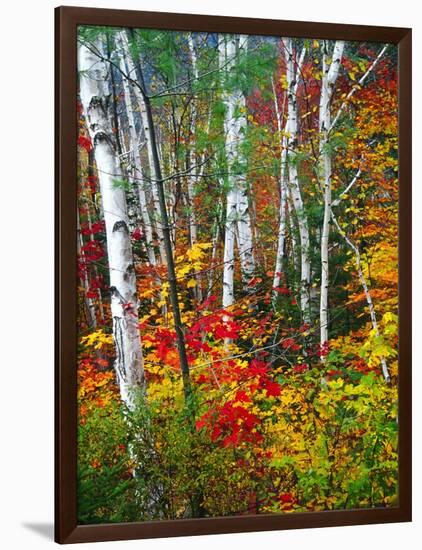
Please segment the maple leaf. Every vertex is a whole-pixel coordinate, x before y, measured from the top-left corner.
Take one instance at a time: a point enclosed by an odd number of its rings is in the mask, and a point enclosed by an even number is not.
[[[269,380],[267,380],[264,385],[267,397],[276,397],[280,396],[281,392],[281,387],[279,383]]]

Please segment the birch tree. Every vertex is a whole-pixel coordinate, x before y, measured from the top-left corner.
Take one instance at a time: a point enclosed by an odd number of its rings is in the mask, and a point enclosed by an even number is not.
[[[286,127],[287,143],[287,154],[286,158],[288,178],[288,183],[297,220],[299,229],[300,251],[300,300],[303,323],[310,323],[310,294],[311,272],[310,237],[309,227],[299,182],[295,152],[298,142],[298,120],[297,91],[300,78],[300,70],[306,51],[303,47],[300,56],[296,56],[291,38],[282,38],[286,67],[287,98],[288,108]]]
[[[111,301],[111,309],[113,321],[113,335],[116,353],[115,370],[121,397],[129,408],[133,408],[136,393],[144,390],[145,380],[140,335],[138,325],[138,305],[134,264],[128,226],[128,220],[125,191],[114,184],[116,179],[121,179],[121,170],[112,129],[110,110],[111,106],[109,90],[107,88],[107,65],[99,59],[87,45],[81,43],[78,48],[78,66],[80,74],[80,96],[88,130],[94,149],[94,153],[101,193],[106,232]],[[102,51],[101,40],[97,39],[94,45],[97,50]]]
[[[341,64],[344,47],[344,41],[337,41],[334,46],[331,63],[328,58],[328,42],[322,41],[322,60],[323,66],[320,105],[319,127],[320,137],[320,161],[322,186],[324,197],[324,214],[321,243],[321,282],[320,305],[320,343],[322,347],[328,340],[328,327],[329,323],[328,300],[329,276],[329,240],[331,209],[331,198],[332,190],[331,181],[332,161],[329,149],[329,138],[332,131],[350,100],[357,90],[361,88],[384,54],[388,46],[384,45],[378,54],[358,81],[351,89],[332,119],[331,114],[331,99]]]
[[[194,204],[196,177],[195,173],[192,169],[192,154],[189,148],[188,155],[188,168],[190,172],[188,179],[189,225],[191,246],[197,242],[197,229],[195,212],[194,208]],[[194,39],[192,33],[189,33],[188,38],[188,44],[193,76],[195,83],[198,79],[198,75],[197,56],[195,48]],[[193,139],[193,143],[195,143],[194,138],[196,133],[197,115],[196,101],[195,98],[192,102],[191,112],[190,131],[191,138]]]
[[[237,237],[243,282],[246,289],[255,269],[252,238],[252,234],[245,175],[243,174],[241,165],[244,160],[241,153],[241,144],[246,128],[245,105],[245,98],[241,90],[234,85],[227,89],[227,82],[236,70],[236,60],[239,54],[239,50],[246,47],[246,38],[222,35],[219,40],[219,57],[220,69],[223,73],[226,86],[223,86],[222,98],[225,108],[224,129],[227,164],[227,180],[228,188],[226,202],[226,212],[223,281],[223,308],[229,307],[234,302],[234,250],[235,240]]]
[[[279,188],[280,199],[278,233],[276,257],[273,284],[273,303],[277,297],[276,288],[280,286],[281,277],[281,273],[283,269],[283,259],[285,246],[286,226],[287,188],[286,173],[287,139],[283,124],[283,115],[279,107],[275,84],[273,79],[272,84],[274,104],[276,116],[277,127],[280,143],[280,165]]]
[[[254,273],[255,269],[255,263],[253,245],[253,236],[249,204],[248,188],[245,174],[243,172],[246,168],[246,160],[241,150],[247,127],[246,108],[246,99],[243,90],[235,90],[230,100],[234,109],[233,115],[237,118],[237,123],[233,137],[235,141],[234,145],[237,149],[236,153],[239,172],[236,177],[237,197],[237,228],[238,244],[243,283],[246,290],[248,289],[248,284]],[[241,35],[238,40],[237,47],[237,56],[245,55],[247,51],[247,36]]]
[[[398,357],[397,228],[398,208],[397,51],[381,61],[383,44],[349,43],[343,56],[341,42],[207,33],[79,26],[82,110],[78,102],[78,243],[78,374],[78,522],[87,524],[287,512],[301,508],[394,507],[397,503],[397,403]],[[320,300],[326,302],[324,329],[330,321],[330,354],[321,367]],[[324,438],[313,437],[313,418],[324,409]],[[116,391],[113,362],[126,408]],[[362,446],[362,438],[373,443],[369,457]],[[136,300],[134,257],[137,283],[142,302]],[[148,376],[147,389],[143,379],[142,360]],[[272,459],[289,455],[289,464]],[[327,292],[320,295],[321,273]],[[303,480],[310,483],[311,493],[304,491]],[[367,476],[380,467],[382,475]],[[142,398],[134,402],[138,387]],[[373,78],[368,76],[378,62]]]
[[[146,147],[149,167],[148,177],[150,184],[150,189],[152,196],[154,208],[153,220],[155,224],[155,229],[158,237],[161,263],[165,263],[165,248],[163,228],[162,223],[159,197],[157,187],[157,178],[154,160],[154,153],[152,143],[151,130],[144,97],[141,92],[138,86],[134,85],[133,89],[138,106],[144,138],[144,146]],[[135,62],[133,58],[133,53],[129,47],[129,42],[125,32],[120,33],[121,44],[123,52],[127,65],[128,70],[127,75],[136,80],[136,69]]]
[[[138,190],[140,211],[143,222],[146,239],[147,249],[147,253],[150,264],[156,266],[156,259],[154,250],[152,224],[148,208],[147,198],[145,190],[146,186],[144,178],[140,152],[139,147],[139,137],[137,133],[134,113],[135,111],[131,95],[131,90],[127,79],[123,77],[122,81],[124,93],[124,100],[128,122],[129,142],[133,160],[132,180]],[[124,73],[129,73],[128,58],[128,52],[123,46],[122,32],[119,37],[118,44],[121,48],[122,54],[120,58],[121,68]]]
[[[319,122],[320,144],[319,148],[320,160],[320,169],[324,199],[324,214],[322,227],[321,246],[321,280],[320,303],[320,345],[324,346],[328,340],[328,299],[329,277],[329,240],[331,205],[331,182],[332,164],[331,153],[329,149],[328,135],[331,125],[331,103],[334,87],[339,73],[344,47],[344,41],[335,41],[331,62],[329,61],[328,42],[324,40],[322,44],[322,79],[319,112]]]

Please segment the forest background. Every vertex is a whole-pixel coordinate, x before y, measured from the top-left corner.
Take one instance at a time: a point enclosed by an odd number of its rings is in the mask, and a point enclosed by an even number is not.
[[[197,33],[80,26],[78,33],[79,102],[78,169],[78,386],[79,408],[78,451],[78,518],[83,523],[119,522],[152,519],[394,506],[397,501],[397,308],[398,108],[396,47],[386,44]]]

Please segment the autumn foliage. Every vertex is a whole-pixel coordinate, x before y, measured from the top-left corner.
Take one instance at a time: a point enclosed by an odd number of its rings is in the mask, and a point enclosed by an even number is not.
[[[379,53],[375,44],[347,44],[331,107],[335,114],[345,100],[346,105],[329,141],[332,160],[332,192],[338,228],[331,222],[330,244],[329,341],[321,346],[319,339],[320,229],[323,213],[323,198],[318,177],[318,118],[321,81],[320,42],[308,42],[297,92],[299,124],[295,156],[307,219],[310,227],[312,278],[309,290],[314,314],[310,322],[304,322],[300,306],[299,242],[296,215],[287,211],[286,238],[279,286],[273,287],[280,204],[279,177],[280,137],[277,126],[274,98],[286,118],[286,65],[279,44],[274,47],[271,67],[247,68],[244,144],[256,271],[246,284],[237,250],[234,262],[234,304],[222,307],[226,189],[222,177],[221,151],[224,113],[217,92],[194,90],[198,120],[194,135],[186,113],[192,108],[183,96],[161,97],[154,105],[165,175],[181,173],[166,186],[177,287],[191,387],[188,403],[170,297],[171,288],[164,259],[160,255],[160,237],[155,217],[151,243],[139,211],[135,181],[115,182],[127,195],[139,311],[138,321],[146,384],[131,411],[121,402],[114,366],[116,354],[111,311],[106,234],[99,177],[84,115],[79,117],[78,248],[78,302],[79,510],[82,523],[266,513],[278,513],[393,506],[397,503],[397,360],[398,338],[397,299],[397,223],[398,209],[397,138],[397,83],[395,50],[390,47],[362,86],[357,83]],[[168,36],[167,57],[150,47],[156,58],[150,85],[153,91],[171,85],[171,69],[187,50],[178,32]],[[192,204],[187,204],[188,179],[182,166],[188,150],[195,150],[194,160],[212,158],[209,177],[198,178]],[[359,249],[362,274],[369,288],[378,323],[378,332],[374,330],[354,253],[344,235]],[[118,114],[125,102],[118,72],[113,96]],[[129,148],[124,116],[117,131],[124,151]],[[212,42],[198,63],[213,63]],[[387,361],[391,382],[384,382],[380,360]],[[362,174],[348,192],[342,193],[360,168]],[[153,266],[147,257],[151,246],[158,261]],[[191,236],[192,211],[197,229],[196,241]],[[154,197],[148,193],[148,208],[154,209]],[[124,304],[130,316],[133,303]],[[216,90],[222,83],[210,80]]]

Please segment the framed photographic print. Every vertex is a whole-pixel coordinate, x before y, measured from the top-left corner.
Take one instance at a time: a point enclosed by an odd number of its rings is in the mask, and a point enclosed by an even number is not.
[[[56,9],[56,541],[62,543],[403,521],[411,520],[411,31],[407,29],[62,7]]]

